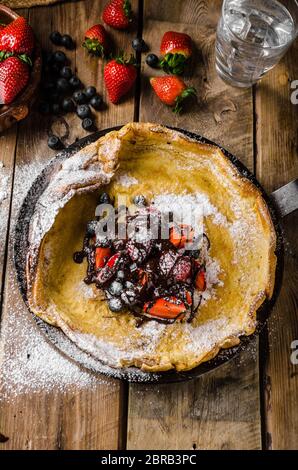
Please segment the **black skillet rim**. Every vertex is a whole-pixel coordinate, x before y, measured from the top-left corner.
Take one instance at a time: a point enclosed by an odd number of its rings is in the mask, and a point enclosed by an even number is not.
[[[95,373],[130,382],[147,383],[170,383],[181,382],[194,379],[219,367],[234,358],[240,351],[245,349],[262,330],[268,319],[279,294],[282,282],[283,266],[283,241],[282,232],[279,222],[278,212],[271,200],[253,174],[233,155],[221,146],[210,140],[197,134],[176,127],[166,126],[169,128],[179,132],[190,138],[206,144],[220,148],[238,170],[241,175],[253,183],[260,191],[269,209],[277,237],[277,247],[275,252],[277,257],[276,276],[273,295],[270,300],[266,299],[257,312],[257,329],[251,336],[242,336],[239,345],[225,350],[221,350],[217,356],[189,371],[180,372],[174,371],[169,371],[157,373],[145,373],[136,368],[132,367],[117,369],[107,366],[99,360],[95,360],[77,346],[57,328],[48,324],[39,318],[32,314],[36,324],[48,341],[64,355],[84,368]],[[15,228],[14,249],[14,262],[17,275],[17,281],[23,299],[28,309],[25,274],[25,254],[24,245],[28,246],[28,233],[30,218],[27,210],[33,210],[38,198],[48,184],[48,180],[55,165],[80,149],[104,135],[114,130],[118,130],[123,126],[115,126],[92,134],[77,141],[55,156],[45,167],[33,182],[20,208]]]

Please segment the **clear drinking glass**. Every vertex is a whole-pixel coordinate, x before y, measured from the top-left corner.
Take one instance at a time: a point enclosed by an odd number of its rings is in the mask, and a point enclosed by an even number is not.
[[[232,85],[240,87],[248,87],[254,84],[280,60],[297,36],[298,28],[298,0],[224,0],[222,8],[222,15],[217,27],[216,52],[216,68],[220,77]]]

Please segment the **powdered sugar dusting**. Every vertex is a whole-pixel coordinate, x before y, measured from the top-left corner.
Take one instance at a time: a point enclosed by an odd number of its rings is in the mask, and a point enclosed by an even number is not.
[[[227,220],[225,216],[219,212],[217,208],[211,203],[207,195],[201,192],[194,194],[182,194],[178,195],[174,194],[166,194],[157,196],[154,200],[154,206],[162,212],[172,212],[176,221],[182,220],[181,222],[192,224],[196,220],[202,216],[205,217],[212,216],[213,223],[227,225]]]
[[[117,175],[115,181],[122,186],[127,188],[134,185],[138,184],[138,180],[130,175],[125,173],[119,173],[118,177]]]
[[[2,322],[2,338],[0,354],[1,361],[0,380],[0,400],[13,401],[15,397],[28,393],[32,394],[44,391],[58,390],[62,393],[66,392],[75,385],[77,389],[93,388],[100,383],[114,385],[114,381],[88,372],[61,354],[47,341],[34,322],[20,296],[12,264],[12,250],[13,240],[11,236],[9,244],[9,276],[6,282],[5,299],[4,303],[6,310]],[[13,220],[23,200],[34,180],[40,173],[45,166],[45,162],[34,161],[29,164],[21,161],[16,167],[13,197]],[[14,220],[10,233],[14,232]]]
[[[3,162],[0,162],[0,205],[6,198],[7,200],[8,194],[9,177],[6,173],[5,175],[5,168]]]

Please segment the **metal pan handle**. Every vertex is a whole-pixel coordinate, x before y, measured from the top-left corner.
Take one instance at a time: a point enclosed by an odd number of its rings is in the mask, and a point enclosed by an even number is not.
[[[274,203],[277,207],[281,216],[284,217],[298,209],[298,179],[292,181],[273,192],[270,196]]]

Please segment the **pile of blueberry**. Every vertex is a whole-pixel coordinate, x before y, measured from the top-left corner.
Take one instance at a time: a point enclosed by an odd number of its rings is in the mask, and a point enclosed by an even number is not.
[[[114,312],[120,312],[127,308],[136,315],[148,318],[154,317],[160,321],[169,322],[175,321],[175,315],[186,317],[191,320],[197,309],[201,300],[201,296],[199,292],[205,289],[205,269],[199,259],[201,250],[188,250],[184,247],[186,242],[185,233],[176,234],[175,230],[170,232],[169,238],[165,239],[161,238],[162,214],[148,206],[143,195],[137,195],[132,202],[139,208],[135,214],[129,214],[125,208],[126,219],[130,226],[134,226],[135,232],[128,235],[126,239],[120,238],[107,232],[103,233],[98,233],[96,220],[88,223],[82,251],[74,253],[74,262],[81,263],[86,256],[88,266],[85,280],[87,284],[93,283],[105,292],[106,299],[110,310]],[[99,203],[112,203],[107,193],[102,193]],[[155,233],[159,234],[158,238],[153,238],[151,232],[152,223],[155,224]]]
[[[98,111],[102,109],[103,104],[103,100],[94,86],[87,86],[85,89],[81,81],[69,66],[70,62],[65,53],[59,49],[53,52],[44,52],[42,86],[42,98],[39,105],[39,111],[43,114],[48,114],[59,115],[66,113],[76,112],[77,116],[82,120],[82,126],[84,130],[91,132],[96,130],[92,109]],[[72,50],[75,46],[74,42],[68,34],[62,35],[56,31],[50,34],[51,41],[56,45],[60,45]],[[53,149],[59,149],[63,146],[59,138],[55,135],[51,135],[48,140],[49,147]]]

